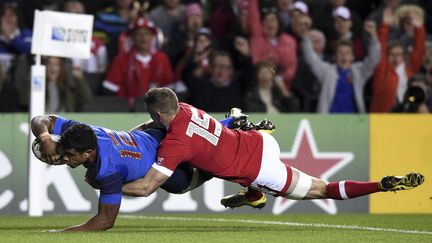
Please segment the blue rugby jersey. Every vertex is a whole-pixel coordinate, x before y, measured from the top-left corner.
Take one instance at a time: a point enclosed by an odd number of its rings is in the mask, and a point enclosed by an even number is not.
[[[121,204],[122,188],[123,184],[144,177],[156,159],[157,152],[160,142],[165,136],[164,132],[156,129],[148,129],[144,131],[136,131],[130,132],[116,131],[97,126],[90,126],[96,134],[98,142],[96,162],[91,165],[87,169],[96,175],[96,180],[100,186],[100,192],[99,203],[108,204]],[[71,126],[80,122],[57,116],[52,133],[60,135],[66,131]],[[227,118],[221,121],[223,125],[228,127],[233,118]]]
[[[107,204],[121,204],[121,190],[124,183],[141,178],[146,174],[155,160],[159,143],[164,136],[163,132],[155,129],[151,129],[144,131],[134,131],[130,133],[119,131],[115,131],[105,128],[97,126],[90,126],[96,134],[98,142],[97,155],[96,163],[93,163],[88,169],[96,174],[96,180],[100,185],[100,195],[99,202]],[[54,125],[53,134],[60,135],[70,127],[79,122],[58,116]]]

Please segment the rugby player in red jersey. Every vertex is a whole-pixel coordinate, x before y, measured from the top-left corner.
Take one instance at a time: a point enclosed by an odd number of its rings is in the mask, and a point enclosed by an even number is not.
[[[226,197],[220,202],[227,207],[237,207],[245,205],[259,208],[265,206],[266,198],[262,192],[291,199],[348,199],[383,191],[392,191],[410,189],[422,184],[424,180],[424,176],[418,173],[410,173],[404,176],[386,176],[379,182],[340,181],[336,182],[328,182],[308,175],[282,162],[279,157],[280,151],[278,143],[270,134],[252,130],[248,131],[231,130],[226,128],[219,122],[205,112],[185,103],[179,103],[177,97],[173,91],[167,88],[152,88],[144,96],[144,101],[148,112],[153,120],[167,128],[167,134],[160,144],[156,162],[144,177],[124,185],[123,190],[124,194],[136,196],[147,196],[152,193],[170,177],[177,166],[186,162],[199,169],[219,178],[247,186],[248,190]]]

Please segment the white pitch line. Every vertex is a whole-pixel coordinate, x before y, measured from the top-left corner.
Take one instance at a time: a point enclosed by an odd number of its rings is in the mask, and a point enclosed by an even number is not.
[[[371,231],[389,232],[407,234],[432,235],[432,231],[426,231],[410,230],[398,229],[386,228],[372,227],[353,225],[339,225],[319,223],[300,223],[296,222],[274,221],[246,220],[247,219],[235,219],[213,218],[198,218],[176,217],[147,216],[137,215],[122,215],[118,217],[124,218],[137,219],[159,220],[176,221],[194,221],[217,222],[223,222],[240,223],[253,224],[276,225],[281,225],[301,227],[327,228],[340,229],[360,230]]]

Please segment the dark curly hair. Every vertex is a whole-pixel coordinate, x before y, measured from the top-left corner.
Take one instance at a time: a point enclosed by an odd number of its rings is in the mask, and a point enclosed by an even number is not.
[[[93,150],[97,148],[97,139],[96,135],[91,127],[83,123],[79,123],[72,126],[65,131],[61,136],[61,142],[63,150],[71,149],[75,149],[76,151],[81,153],[89,149]]]

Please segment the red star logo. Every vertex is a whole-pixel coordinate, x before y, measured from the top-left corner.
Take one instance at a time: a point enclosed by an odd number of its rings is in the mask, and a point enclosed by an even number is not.
[[[334,152],[319,152],[309,122],[306,120],[302,120],[298,129],[291,152],[281,152],[280,159],[285,163],[311,176],[326,180],[333,175],[347,164],[353,160],[354,156],[352,153]],[[294,200],[291,200],[279,197],[275,201],[272,212],[275,214],[281,214],[298,201]],[[324,199],[320,200],[313,200],[311,201],[328,213],[333,214],[337,213],[336,203],[330,199]]]

